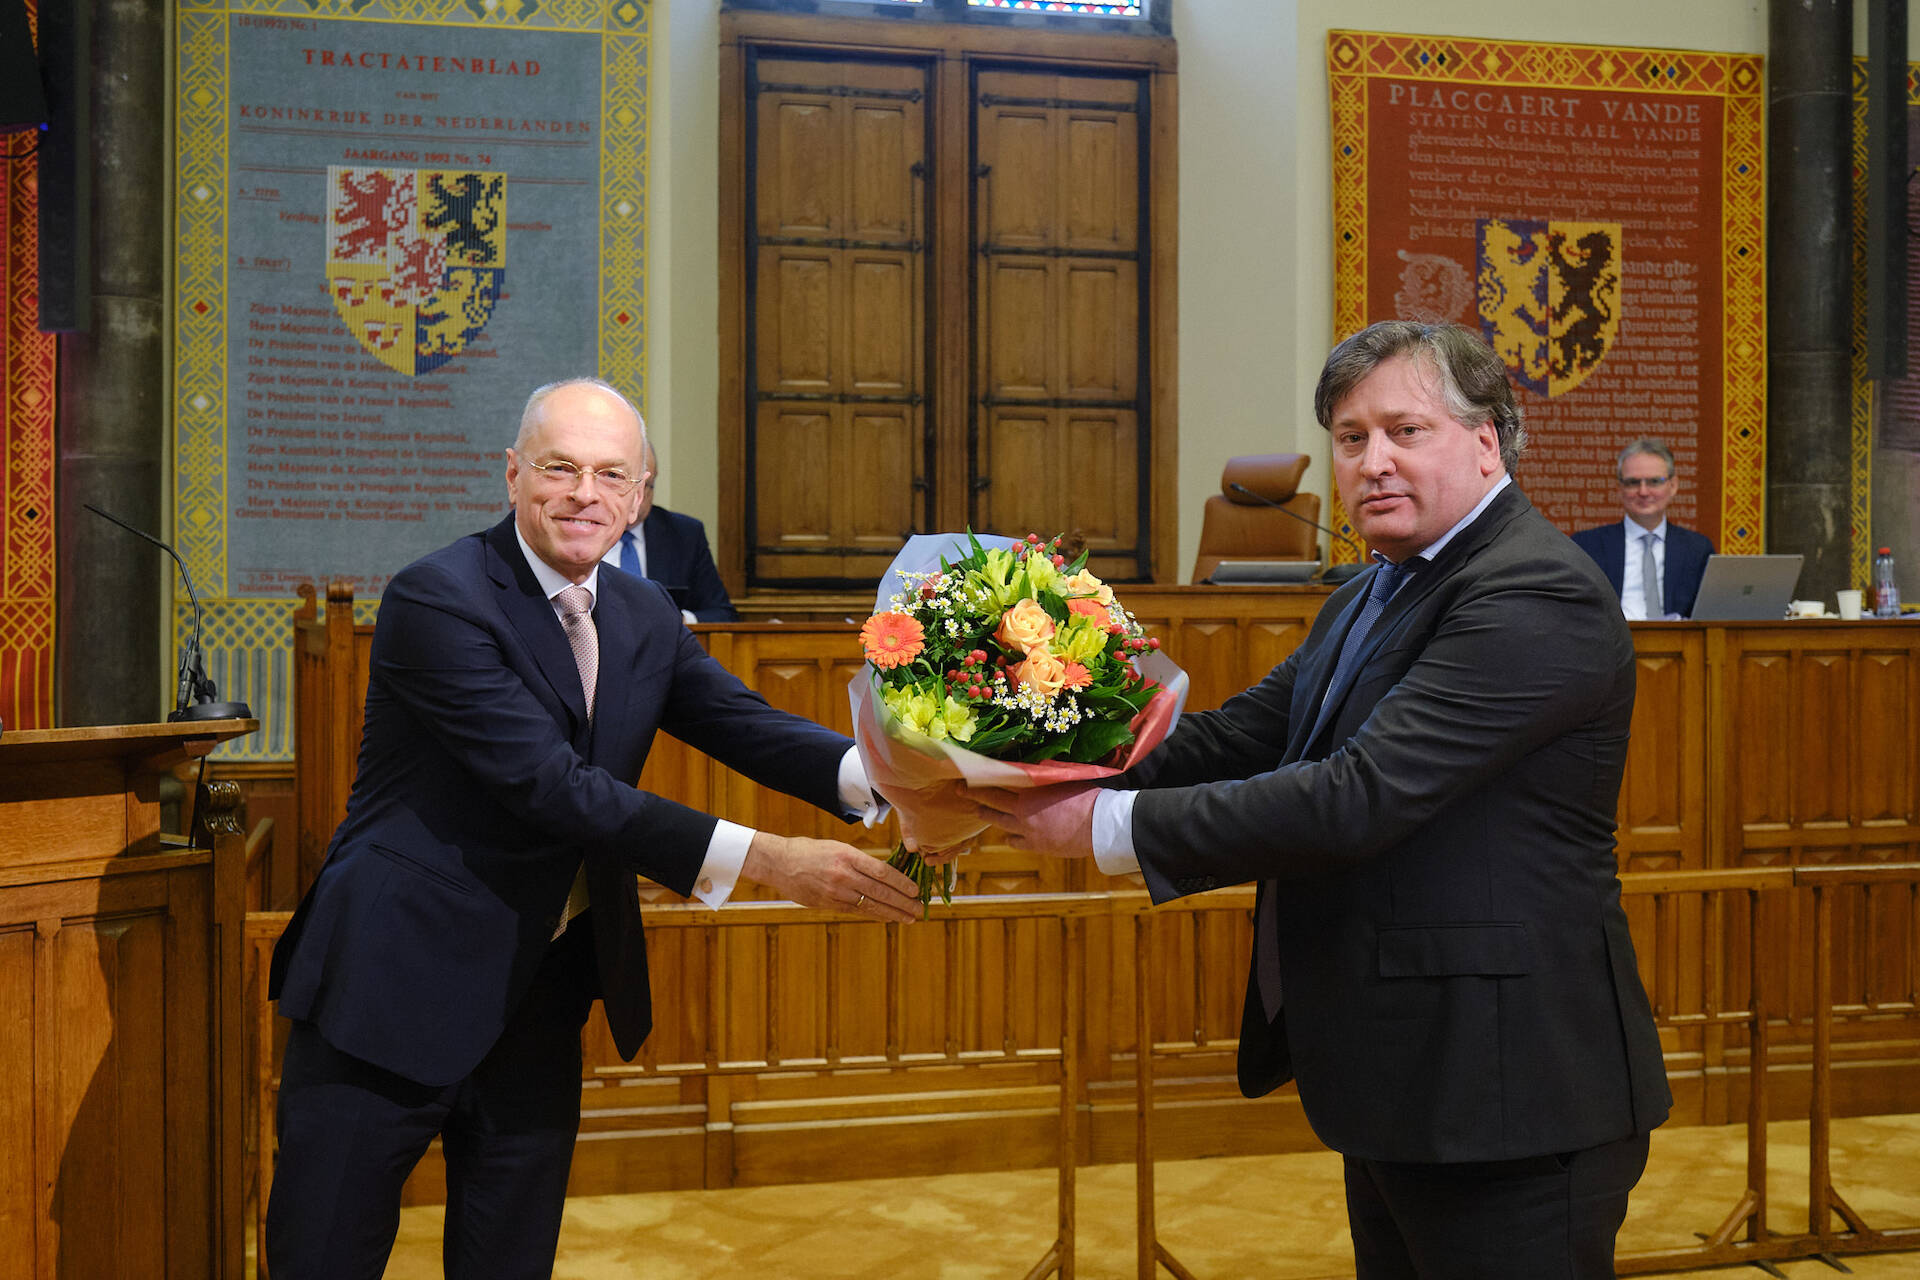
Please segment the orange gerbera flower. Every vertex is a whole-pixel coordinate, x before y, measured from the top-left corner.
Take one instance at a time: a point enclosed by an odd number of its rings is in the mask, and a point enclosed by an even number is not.
[[[871,616],[859,632],[866,658],[877,668],[889,669],[909,663],[924,650],[924,632],[920,623],[908,613],[886,612]]]
[[[1092,676],[1087,667],[1077,662],[1069,660],[1063,662],[1064,672],[1062,688],[1072,689],[1086,687],[1092,683]]]
[[[1111,624],[1111,618],[1107,607],[1091,597],[1087,598],[1072,598],[1067,601],[1067,609],[1073,614],[1086,616],[1091,619],[1094,625],[1103,629]]]

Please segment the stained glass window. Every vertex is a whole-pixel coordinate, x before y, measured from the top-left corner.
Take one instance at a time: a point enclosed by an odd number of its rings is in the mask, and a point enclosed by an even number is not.
[[[1110,17],[1136,18],[1144,15],[1143,3],[1120,0],[1026,0],[967,0],[968,7],[976,8],[1024,11]]]

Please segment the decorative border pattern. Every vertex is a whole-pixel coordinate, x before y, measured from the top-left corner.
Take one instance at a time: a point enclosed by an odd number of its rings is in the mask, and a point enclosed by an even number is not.
[[[176,546],[202,589],[202,644],[210,676],[225,697],[246,699],[262,725],[262,732],[225,743],[215,754],[222,760],[283,761],[293,757],[291,624],[296,598],[232,598],[227,574],[227,303],[230,57],[227,18],[237,13],[599,34],[602,42],[602,128],[600,218],[599,374],[644,401],[648,121],[647,103],[651,0],[178,0],[176,12],[176,241],[174,402]],[[174,617],[176,644],[189,636],[193,620],[183,591],[176,591]],[[369,621],[377,602],[356,602],[356,614]],[[0,612],[0,644],[6,643],[5,615]]]
[[[1343,339],[1366,325],[1367,82],[1374,77],[1529,88],[1575,88],[1720,97],[1724,114],[1722,240],[1723,315],[1722,550],[1732,553],[1754,553],[1764,549],[1765,423],[1765,313],[1762,59],[1757,55],[1490,40],[1330,30],[1327,49],[1331,122],[1334,235],[1334,338]],[[1348,536],[1354,532],[1336,491],[1331,498],[1329,523]],[[1356,560],[1357,553],[1337,541],[1331,550],[1334,560]]]
[[[1866,302],[1868,119],[1867,60],[1856,56],[1852,65],[1851,156],[1853,175],[1851,211],[1852,224],[1851,253],[1852,302],[1850,336],[1850,403],[1849,582],[1871,582],[1872,536],[1872,465],[1874,410],[1874,387],[1866,372],[1867,321]],[[1908,63],[1907,107],[1920,106],[1920,62]]]
[[[21,158],[0,163],[0,407],[0,658],[0,720],[9,729],[52,728],[56,567],[54,507],[55,336],[38,331],[38,161]],[[28,21],[33,24],[38,6],[28,0]]]

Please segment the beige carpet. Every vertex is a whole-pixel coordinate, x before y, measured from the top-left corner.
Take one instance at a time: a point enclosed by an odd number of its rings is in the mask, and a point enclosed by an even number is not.
[[[1055,1176],[1051,1170],[782,1187],[577,1198],[569,1203],[555,1275],[563,1280],[702,1280],[709,1277],[763,1277],[772,1280],[1016,1280],[1043,1256],[1055,1233]],[[1338,1156],[1322,1153],[1168,1162],[1157,1169],[1160,1237],[1176,1258],[1202,1280],[1316,1280],[1352,1276]],[[1743,1183],[1743,1127],[1665,1129],[1654,1136],[1653,1155],[1619,1242],[1622,1251],[1694,1244],[1693,1231],[1711,1231],[1736,1201]],[[1832,1166],[1837,1190],[1875,1228],[1920,1225],[1920,1115],[1836,1121]],[[1132,1168],[1105,1166],[1080,1170],[1077,1264],[1081,1280],[1126,1280],[1136,1275]],[[1771,1225],[1779,1232],[1805,1228],[1805,1122],[1772,1125]],[[407,1209],[387,1280],[438,1280],[441,1210]],[[1920,1252],[1846,1257],[1859,1280],[1920,1280]],[[1842,1275],[1815,1259],[1782,1264],[1792,1280]],[[1755,1269],[1717,1273],[1761,1277]]]

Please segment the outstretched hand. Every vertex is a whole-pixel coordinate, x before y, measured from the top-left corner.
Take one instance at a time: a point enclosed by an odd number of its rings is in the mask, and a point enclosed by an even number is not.
[[[1067,857],[1082,857],[1092,855],[1092,814],[1098,788],[1084,783],[1067,783],[1025,790],[982,788],[969,793],[979,806],[980,816],[1005,830],[1010,846]]]
[[[919,920],[922,915],[917,886],[908,877],[878,859],[844,842],[803,837],[787,837],[756,830],[740,874],[777,891],[790,900],[808,906],[844,911],[882,921],[909,923]]]

